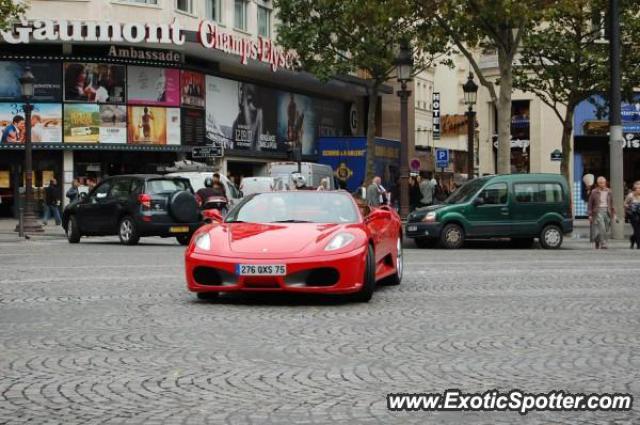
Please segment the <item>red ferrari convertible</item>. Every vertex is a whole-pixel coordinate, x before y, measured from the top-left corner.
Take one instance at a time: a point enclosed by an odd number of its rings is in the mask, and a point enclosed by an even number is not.
[[[311,191],[290,191],[261,193],[245,197],[225,218],[199,228],[193,236],[185,254],[187,287],[202,299],[214,298],[220,292],[247,291],[347,294],[355,300],[365,302],[370,301],[377,282],[384,280],[390,284],[400,284],[403,268],[401,222],[396,212],[386,207],[379,208],[359,207],[347,192]]]

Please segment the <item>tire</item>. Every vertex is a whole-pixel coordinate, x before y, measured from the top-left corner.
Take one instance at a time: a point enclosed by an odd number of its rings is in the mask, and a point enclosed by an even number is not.
[[[196,199],[195,199],[194,195],[186,191],[177,191],[170,196],[169,201],[168,210],[173,219],[182,223],[191,223],[199,221],[199,211]]]
[[[427,248],[434,248],[439,240],[432,238],[420,237],[414,239],[415,244],[417,247],[422,249]]]
[[[511,238],[511,239],[510,243],[511,247],[518,249],[528,249],[532,247],[534,242],[534,238]]]
[[[192,236],[191,234],[182,234],[184,235],[180,235],[176,236],[176,240],[177,240],[179,244],[185,246],[189,244]]]
[[[124,216],[120,221],[118,228],[118,235],[121,243],[125,245],[135,245],[139,242],[140,236],[136,227],[134,220],[129,216]]]
[[[199,292],[196,294],[198,299],[204,301],[211,301],[218,298],[219,294],[218,292]]]
[[[375,259],[373,247],[369,244],[365,266],[364,281],[362,288],[356,293],[352,295],[351,300],[357,302],[361,302],[365,303],[370,301],[373,295],[375,288]]]
[[[80,232],[76,217],[73,215],[71,215],[68,221],[66,231],[66,235],[69,243],[78,243],[82,236]]]
[[[562,231],[559,226],[553,225],[548,225],[543,228],[539,238],[542,248],[547,249],[558,249],[562,245],[563,239],[563,235]]]
[[[396,272],[390,276],[385,279],[384,284],[391,286],[399,285],[401,283],[404,269],[403,258],[403,254],[402,239],[398,237],[397,244],[397,252],[398,254],[396,258]]]
[[[440,236],[440,242],[441,246],[447,249],[458,249],[463,246],[465,237],[463,228],[459,224],[451,223],[444,226]]]

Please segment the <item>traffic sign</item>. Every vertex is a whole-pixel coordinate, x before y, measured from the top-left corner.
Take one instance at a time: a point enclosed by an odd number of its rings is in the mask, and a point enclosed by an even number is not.
[[[193,158],[204,158],[223,157],[223,150],[220,144],[215,145],[203,146],[198,147],[194,147],[191,153]]]
[[[420,159],[415,158],[413,159],[412,159],[410,163],[410,167],[412,171],[419,171],[420,169],[421,164],[419,160]]]
[[[440,168],[444,168],[448,167],[449,161],[449,150],[447,149],[437,149],[435,150],[436,156],[436,166]]]

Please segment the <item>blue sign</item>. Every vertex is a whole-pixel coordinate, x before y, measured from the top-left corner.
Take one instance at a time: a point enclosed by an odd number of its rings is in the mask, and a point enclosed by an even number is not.
[[[448,166],[449,162],[449,150],[447,149],[436,149],[436,166],[440,168],[445,168]]]
[[[584,100],[577,105],[574,111],[574,136],[607,136],[609,129],[609,108],[606,99],[602,96],[598,95],[594,95],[589,98]],[[636,133],[640,132],[640,93],[635,93],[632,102],[622,102],[621,107],[621,119],[624,133]]]
[[[340,187],[352,192],[356,190],[360,185],[370,183],[365,181],[367,142],[365,137],[323,137],[318,139],[317,145],[318,155],[318,163],[329,165],[333,168],[334,174],[338,181]],[[388,191],[394,187],[399,176],[399,142],[391,140],[376,139],[376,149],[375,174],[382,178],[382,184]]]

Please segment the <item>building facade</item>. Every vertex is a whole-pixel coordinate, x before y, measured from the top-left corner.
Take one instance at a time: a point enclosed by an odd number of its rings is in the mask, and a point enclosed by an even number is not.
[[[75,177],[94,178],[123,173],[159,173],[178,159],[191,159],[193,147],[199,146],[222,145],[224,156],[214,161],[221,171],[235,177],[263,174],[268,161],[291,159],[292,151],[302,150],[303,158],[312,159],[316,156],[316,142],[320,137],[357,136],[364,134],[363,106],[366,89],[360,80],[352,78],[322,83],[308,74],[296,71],[296,54],[280,47],[274,42],[277,24],[270,0],[78,0],[55,1],[33,0],[23,22],[0,34],[0,131],[9,127],[16,116],[24,115],[19,80],[28,65],[36,79],[33,103],[34,180],[38,194],[53,176],[67,188]],[[0,143],[0,195],[3,199],[1,214],[10,215],[22,177],[24,130],[18,125],[18,138]]]

